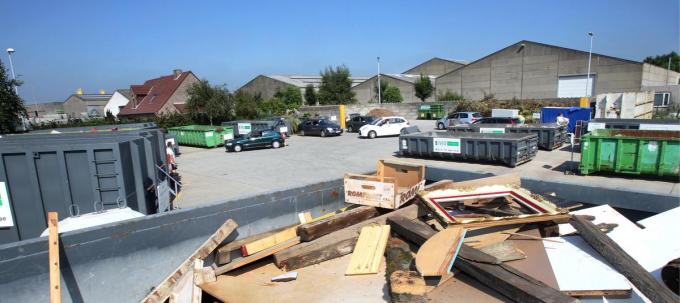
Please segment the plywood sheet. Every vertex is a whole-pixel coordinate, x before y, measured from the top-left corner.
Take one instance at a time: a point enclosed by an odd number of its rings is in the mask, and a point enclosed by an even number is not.
[[[524,237],[512,236],[507,240],[511,243],[518,249],[525,253],[527,257],[526,259],[506,262],[506,264],[556,289],[558,288],[557,282],[544,247],[542,241],[538,240],[528,239]],[[520,231],[519,233],[535,237],[540,237],[540,231],[536,228]]]
[[[614,269],[591,247],[579,236],[571,236],[562,238],[548,238],[546,239],[563,240],[559,243],[555,242],[543,241],[546,252],[557,281],[560,291],[565,292],[570,295],[576,295],[589,293],[616,294],[627,294],[631,292],[631,287],[626,278]]]
[[[352,302],[389,302],[389,295],[385,277],[385,265],[381,264],[379,273],[374,275],[345,276],[345,270],[352,255],[346,255],[328,261],[295,270],[298,274],[297,280],[284,283],[271,283],[270,278],[285,273],[268,260],[263,260],[249,265],[217,277],[217,282],[201,284],[200,286],[204,291],[223,302],[236,303],[247,303],[258,302],[277,303],[300,302],[327,302],[331,303]]]
[[[362,228],[358,239],[352,254],[351,260],[346,271],[346,275],[374,274],[378,272],[380,264],[381,264],[390,230],[390,225],[370,225]]]

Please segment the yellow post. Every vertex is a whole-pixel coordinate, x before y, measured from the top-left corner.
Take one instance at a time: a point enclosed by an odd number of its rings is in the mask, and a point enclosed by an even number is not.
[[[339,119],[339,124],[342,129],[345,129],[346,127],[345,114],[345,105],[342,105],[342,104],[338,106],[339,114],[338,121]]]
[[[589,107],[589,98],[587,97],[581,97],[579,102],[579,106],[582,107]]]

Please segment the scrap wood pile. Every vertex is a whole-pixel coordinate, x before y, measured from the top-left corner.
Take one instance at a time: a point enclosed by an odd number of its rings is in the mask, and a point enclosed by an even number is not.
[[[664,282],[670,283],[670,288],[661,283],[661,267],[680,256],[678,245],[665,243],[660,231],[680,212],[676,209],[633,224],[607,205],[571,212],[554,197],[538,195],[522,188],[518,177],[513,175],[486,178],[462,182],[440,181],[426,186],[417,178],[404,180],[423,171],[383,163],[377,174],[398,187],[379,188],[383,193],[371,192],[380,186],[373,182],[361,200],[349,197],[347,191],[357,187],[345,184],[346,198],[355,204],[314,219],[310,213],[300,213],[300,224],[230,242],[218,248],[213,244],[223,241],[233,229],[233,222],[217,237],[212,237],[194,260],[205,259],[208,251],[213,252],[215,264],[201,268],[198,260],[191,285],[224,302],[252,302],[266,300],[273,302],[307,301],[316,302],[441,302],[576,302],[584,298],[605,302],[623,298],[633,302],[677,302],[677,259],[664,268]],[[365,297],[364,287],[377,290],[375,297]],[[654,250],[641,252],[640,244]],[[180,280],[177,271],[171,280]]]

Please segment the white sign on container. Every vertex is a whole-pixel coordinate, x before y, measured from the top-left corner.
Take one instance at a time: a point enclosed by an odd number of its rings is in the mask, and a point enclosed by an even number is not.
[[[492,109],[492,112],[491,117],[498,117],[517,118],[519,115],[519,110],[517,109]]]
[[[239,135],[240,134],[246,134],[250,133],[252,128],[250,123],[237,123],[237,127]]]
[[[232,140],[234,137],[233,133],[225,133],[223,136],[223,141],[226,140]]]
[[[5,182],[0,182],[0,227],[10,227],[14,226],[10,202],[8,195],[7,188]]]
[[[541,114],[539,113],[532,113],[532,119],[540,120],[541,118]]]
[[[480,128],[480,133],[485,133],[500,134],[504,134],[505,132],[505,128]]]
[[[433,138],[433,151],[435,152],[448,153],[452,153],[457,154],[461,153],[461,139],[445,138]]]
[[[286,133],[288,132],[288,128],[284,126],[285,127],[280,127],[279,130],[280,133]]]
[[[680,124],[640,124],[639,129],[642,130],[655,130],[674,131],[680,131]]]
[[[601,122],[589,122],[588,125],[587,131],[590,132],[591,132],[597,129],[605,129],[606,124]]]

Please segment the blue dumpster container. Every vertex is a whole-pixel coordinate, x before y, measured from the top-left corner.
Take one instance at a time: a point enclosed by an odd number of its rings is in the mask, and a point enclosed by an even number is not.
[[[557,118],[561,112],[565,117],[569,119],[568,130],[569,133],[575,133],[575,128],[578,120],[589,121],[591,117],[591,108],[579,107],[542,107],[541,110],[541,123],[552,123],[556,122]]]

